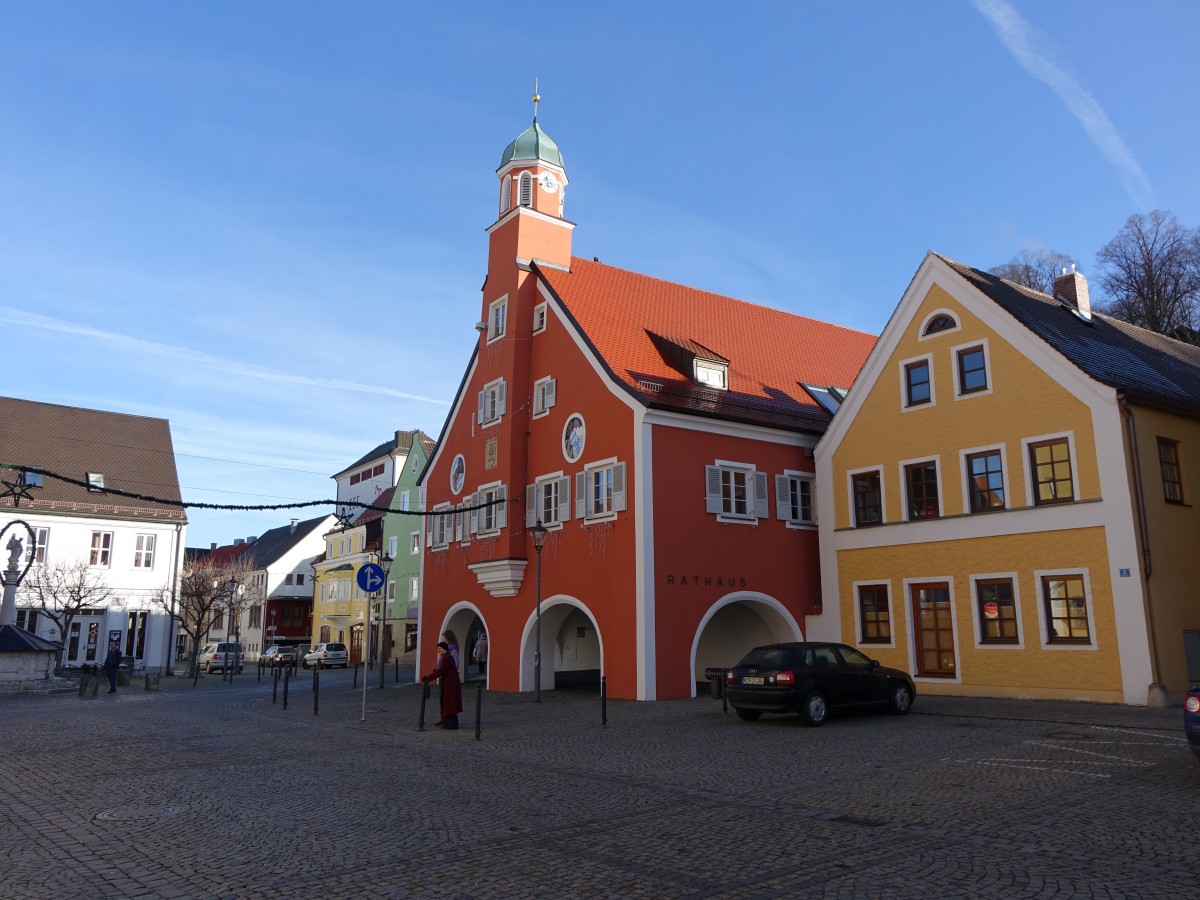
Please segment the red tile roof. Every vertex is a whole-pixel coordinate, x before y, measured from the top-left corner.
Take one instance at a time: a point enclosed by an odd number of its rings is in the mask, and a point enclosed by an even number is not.
[[[396,488],[393,486],[385,490],[378,495],[372,503],[373,506],[384,508],[382,509],[366,509],[353,521],[353,527],[361,526],[380,518],[385,514],[385,510],[389,508]]]
[[[830,417],[799,384],[849,388],[876,340],[873,335],[574,257],[569,272],[537,269],[617,380],[648,405],[798,430],[824,431]],[[728,360],[728,391],[708,389],[681,375],[660,353],[650,333],[701,346]]]
[[[234,562],[254,545],[250,542],[241,544],[220,546],[206,554],[197,562],[201,565],[219,569],[228,566]]]

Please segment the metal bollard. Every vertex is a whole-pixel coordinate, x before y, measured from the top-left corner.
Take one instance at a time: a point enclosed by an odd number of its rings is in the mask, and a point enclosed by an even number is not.
[[[394,682],[398,684],[399,674],[399,660],[398,655],[395,659],[395,667]]]
[[[288,692],[290,676],[290,670],[284,670],[284,681],[283,696],[282,709],[286,711],[288,707]]]
[[[320,666],[314,667],[313,680],[313,712],[314,716],[318,715],[319,703],[319,680]]]
[[[601,682],[601,712],[602,726],[607,727],[607,677],[602,675]]]
[[[274,705],[277,701],[277,697],[279,680],[279,668],[275,667],[273,670],[273,680],[272,702]]]
[[[262,672],[263,668],[263,662],[261,657],[258,662],[257,669],[258,669],[257,676],[257,682],[261,683]]]
[[[476,682],[476,689],[475,718],[475,740],[481,740],[481,712],[482,682]]]
[[[353,673],[353,687],[356,688],[357,687],[357,683],[359,668],[359,663],[355,663]],[[364,677],[365,679],[365,672]]]
[[[426,704],[430,696],[430,687],[428,683],[424,683],[422,688],[418,728],[418,731],[424,731],[425,720]]]

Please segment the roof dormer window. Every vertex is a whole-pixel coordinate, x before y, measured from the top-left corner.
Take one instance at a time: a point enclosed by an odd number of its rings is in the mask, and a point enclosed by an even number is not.
[[[103,492],[105,485],[105,479],[103,473],[87,472],[87,478],[88,490],[95,492]]]
[[[718,390],[725,390],[728,386],[728,369],[727,364],[696,358],[695,363],[695,378],[697,382],[707,387]]]

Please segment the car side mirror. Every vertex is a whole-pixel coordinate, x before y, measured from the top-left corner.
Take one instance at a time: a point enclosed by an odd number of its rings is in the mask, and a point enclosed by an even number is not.
[[[881,666],[878,660],[872,659],[870,662],[869,670],[873,671]]]

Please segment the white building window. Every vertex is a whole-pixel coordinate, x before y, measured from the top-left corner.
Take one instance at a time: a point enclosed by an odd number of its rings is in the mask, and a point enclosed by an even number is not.
[[[396,559],[398,548],[398,536],[390,536],[387,553],[392,559]]]
[[[546,321],[547,311],[545,302],[535,307],[533,315],[533,326],[532,330],[535,334],[545,330],[546,326]]]
[[[133,564],[134,568],[152,568],[156,543],[156,536],[152,534],[136,534],[134,559]]]
[[[87,482],[89,491],[98,492],[103,491],[105,484],[105,479],[103,473],[87,472]]]
[[[420,553],[421,549],[420,536],[420,532],[412,532],[410,535],[410,555],[416,555]]]
[[[570,519],[571,485],[571,477],[557,474],[539,479],[536,484],[526,486],[526,527],[532,528],[539,520],[545,527],[554,527]]]
[[[576,475],[575,501],[576,505],[576,517],[587,520],[613,518],[617,513],[626,509],[626,489],[625,482],[626,464],[613,461],[606,461],[588,467]]]
[[[518,198],[519,205],[524,206],[532,206],[532,176],[530,172],[526,171],[521,173],[519,177]]]
[[[506,326],[507,295],[491,303],[489,307],[488,324],[488,341],[494,340],[504,335]]]
[[[534,405],[533,414],[534,418],[546,415],[551,407],[556,404],[556,380],[552,377],[546,377],[535,382],[534,389]]]
[[[721,390],[727,389],[727,365],[705,360],[695,359],[695,377],[697,382],[710,388]]]
[[[508,176],[502,179],[502,191],[500,205],[500,212],[502,216],[511,206],[511,180]]]
[[[415,602],[419,600],[419,579],[416,577],[410,577],[408,580],[408,601]]]
[[[112,532],[92,531],[91,548],[89,562],[90,566],[108,567],[111,563],[112,540],[113,536]]]
[[[775,476],[777,517],[791,525],[811,525],[816,523],[815,504],[812,475],[793,473],[787,473]]]
[[[753,522],[768,515],[768,494],[766,473],[757,472],[753,466],[717,460],[715,465],[706,466],[706,512],[717,514],[719,520]]]
[[[434,549],[445,548],[453,537],[454,516],[453,507],[449,504],[439,504],[427,518],[427,538],[429,546]]]
[[[410,491],[405,491],[401,492],[399,509],[402,511],[409,511],[410,497]]]
[[[506,410],[506,383],[502,378],[487,385],[478,394],[478,421],[482,424],[488,424],[499,420],[504,414]]]
[[[470,505],[481,507],[471,516],[473,526],[470,531],[481,536],[496,534],[507,525],[507,486],[502,484],[495,484],[482,487],[474,496]]]
[[[35,544],[33,548],[33,562],[38,565],[45,564],[47,555],[49,539],[50,528],[39,527],[34,529],[35,539]]]

